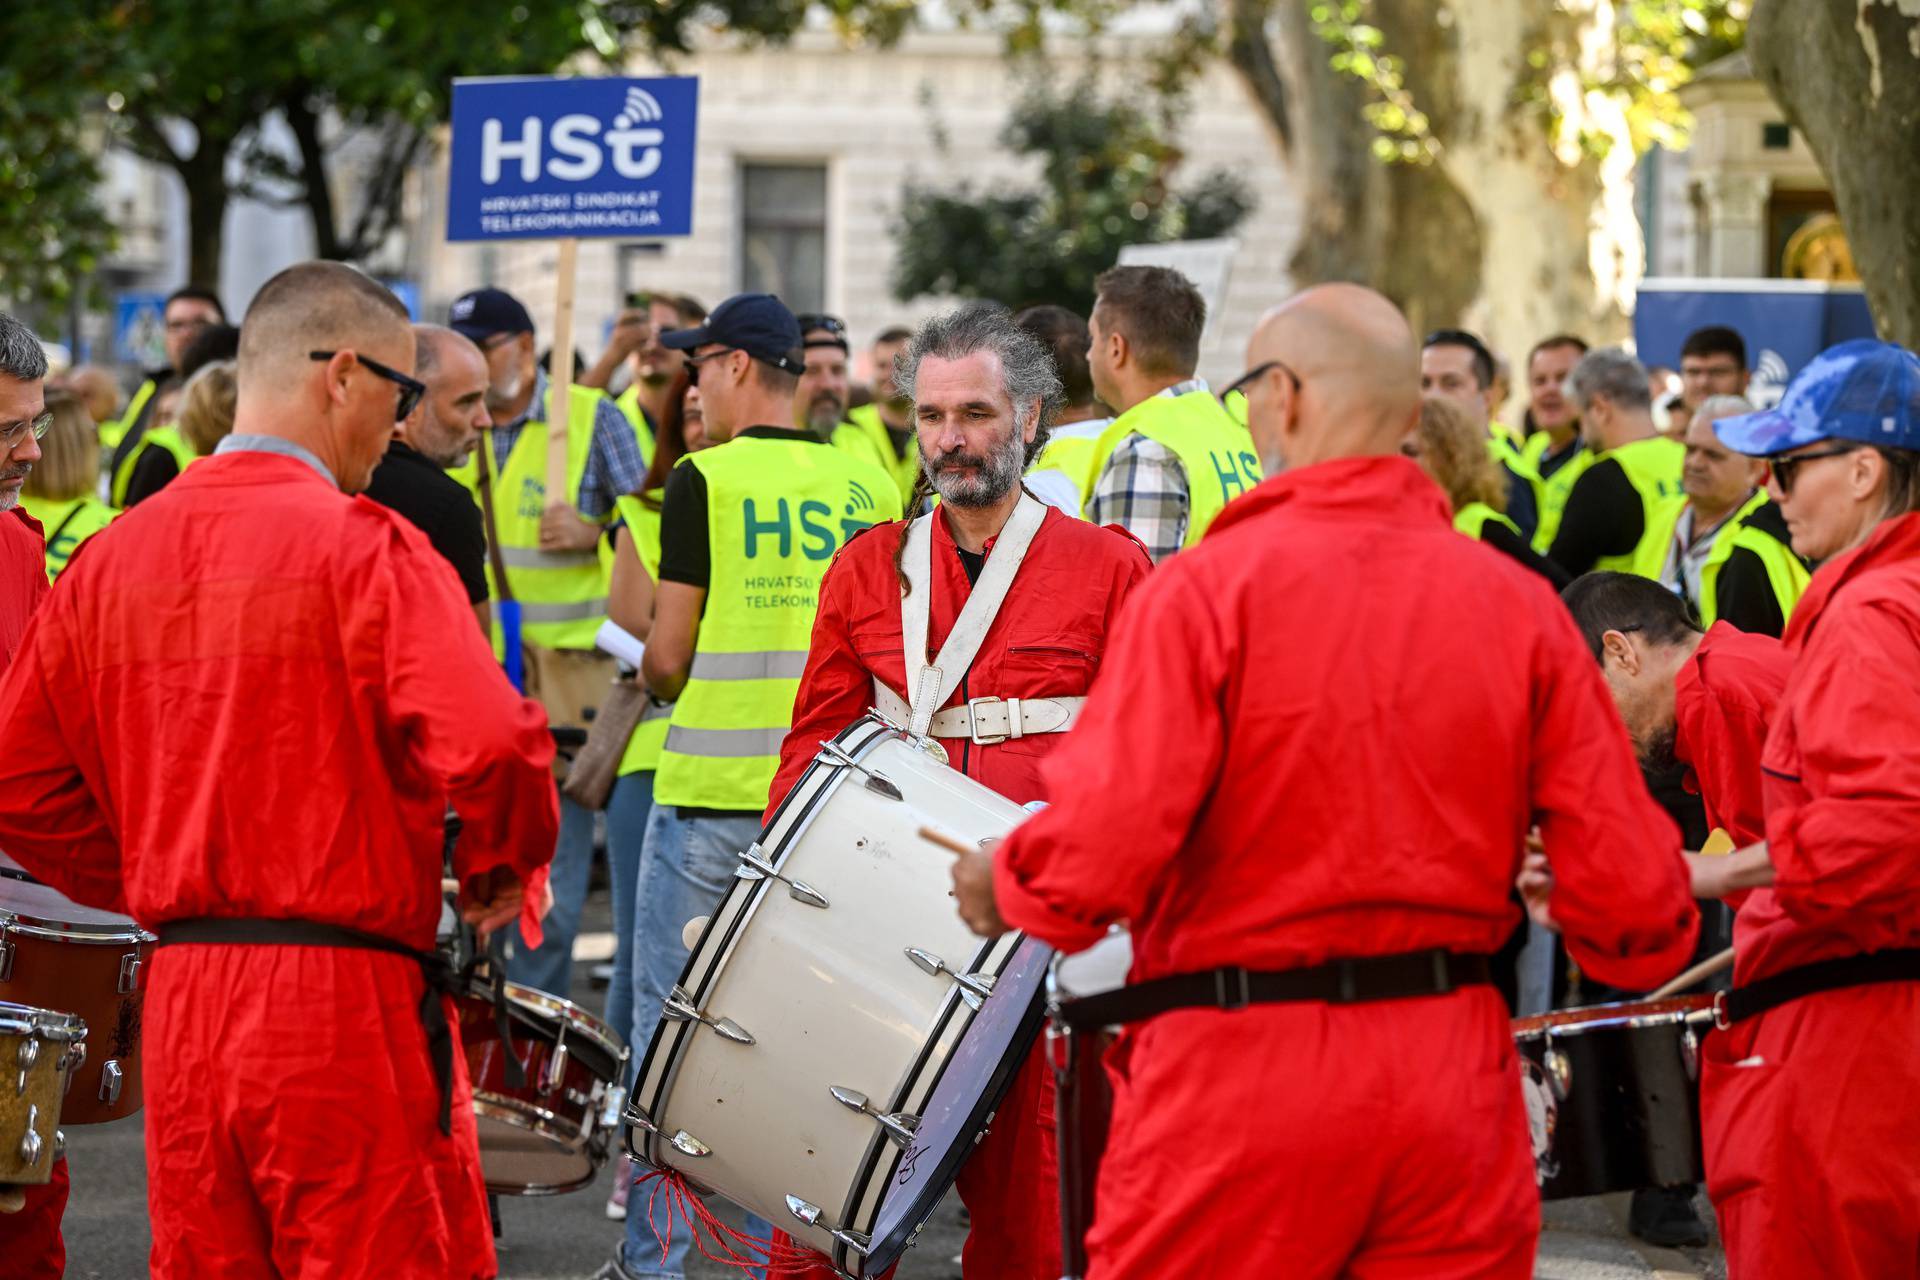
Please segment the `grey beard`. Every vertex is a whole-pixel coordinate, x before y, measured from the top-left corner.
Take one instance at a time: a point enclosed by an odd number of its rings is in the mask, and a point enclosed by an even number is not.
[[[991,452],[982,456],[951,454],[936,460],[927,460],[923,452],[923,466],[942,501],[958,507],[989,507],[1001,501],[1019,485],[1024,470],[1025,444],[1017,430]],[[949,473],[939,469],[939,463],[962,461],[977,465],[980,469],[970,474]]]

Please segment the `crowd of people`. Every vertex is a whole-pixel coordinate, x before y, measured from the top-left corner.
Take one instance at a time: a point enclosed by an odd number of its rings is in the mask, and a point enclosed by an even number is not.
[[[1052,806],[953,872],[962,917],[984,934],[1017,927],[1069,951],[1129,922],[1136,983],[1238,972],[1239,1002],[1179,1003],[1127,1031],[1115,1056],[1116,1120],[1089,1245],[1095,1274],[1530,1276],[1539,1214],[1509,1018],[1641,992],[1733,941],[1732,1026],[1710,1038],[1703,1083],[1708,1181],[1734,1277],[1915,1275],[1920,1215],[1914,833],[1920,360],[1888,344],[1847,344],[1805,370],[1777,409],[1749,404],[1746,345],[1723,326],[1687,338],[1676,376],[1564,332],[1533,343],[1510,398],[1504,361],[1463,328],[1416,338],[1390,301],[1352,285],[1307,290],[1262,319],[1240,378],[1218,391],[1197,375],[1206,305],[1177,271],[1126,265],[1101,275],[1092,311],[979,304],[873,335],[862,389],[847,325],[764,296],[629,295],[606,348],[556,398],[529,309],[504,289],[477,287],[427,324],[351,267],[309,262],[269,280],[234,328],[213,293],[182,288],[165,305],[167,359],[129,397],[98,367],[52,374],[27,328],[1,315],[0,616],[0,845],[31,875],[160,934],[147,997],[147,1144],[155,1276],[492,1276],[496,1267],[466,1082],[430,973],[443,873],[467,922],[500,935],[511,981],[567,994],[602,809],[616,942],[606,1022],[642,1049],[688,957],[685,922],[708,911],[820,743],[875,706],[995,792]],[[968,1280],[1056,1280],[1061,1264],[1050,1076],[1036,1049],[962,1174]],[[693,1240],[621,1155],[604,1280],[682,1277]],[[1631,1229],[1660,1245],[1706,1243],[1693,1186],[1636,1192]],[[57,1277],[65,1172],[0,1225]],[[749,1219],[779,1275],[799,1275],[778,1224]],[[631,666],[600,647],[606,623],[645,646]],[[1717,827],[1744,847],[1723,859],[1693,855]],[[444,812],[462,831],[443,867]]]

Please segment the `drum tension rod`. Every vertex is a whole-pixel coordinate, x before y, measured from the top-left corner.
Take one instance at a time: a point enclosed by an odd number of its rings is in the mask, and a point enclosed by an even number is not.
[[[830,1085],[829,1090],[832,1097],[842,1105],[871,1117],[890,1140],[903,1149],[912,1145],[921,1118],[906,1112],[885,1113],[876,1108],[863,1092],[837,1085]]]
[[[930,976],[947,975],[959,986],[961,999],[975,1012],[980,1010],[986,998],[993,993],[994,975],[964,973],[952,968],[940,957],[922,948],[906,947],[905,953],[909,959]]]
[[[736,878],[749,881],[772,879],[787,884],[790,897],[804,904],[825,909],[830,904],[824,895],[803,881],[790,878],[777,871],[756,842],[739,854],[742,865],[735,870]]]
[[[885,776],[861,764],[835,742],[824,740],[819,743],[824,754],[839,764],[862,775],[867,789],[893,801],[903,801],[904,797],[898,786]]]
[[[723,1017],[715,1018],[698,1009],[685,989],[676,985],[663,1003],[663,1017],[675,1021],[694,1021],[708,1026],[723,1037],[740,1044],[751,1045],[756,1043],[755,1037],[730,1018]]]

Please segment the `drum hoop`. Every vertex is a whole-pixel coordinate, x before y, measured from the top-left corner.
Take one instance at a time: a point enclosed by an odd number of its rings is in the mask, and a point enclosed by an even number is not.
[[[840,1219],[847,1228],[869,1236],[869,1255],[860,1259],[860,1275],[872,1274],[892,1263],[905,1249],[904,1237],[886,1257],[887,1241],[870,1239],[904,1152],[876,1132],[852,1179]],[[954,1012],[961,1012],[966,1020],[954,1037],[954,1051],[979,1015],[961,1002],[957,985],[950,990],[935,1024],[886,1109],[919,1113],[937,1090],[956,1054],[951,1050],[934,1061],[934,1049],[940,1044]],[[967,972],[1002,976],[1019,953],[1026,935],[1011,931],[981,945],[970,960]],[[937,1170],[943,1196],[970,1148],[962,1142],[943,1155]],[[1034,1007],[1025,1012],[1016,1040],[1036,1032],[1043,1013],[1043,993],[1035,991]],[[1003,1061],[983,1093],[1002,1095],[1009,1077],[1001,1074],[1007,1066]],[[848,1246],[836,1241],[833,1261],[844,1272],[851,1272]]]
[[[598,1176],[601,1161],[596,1161],[592,1148],[594,1136],[602,1131],[592,1131],[576,1142],[566,1141],[536,1125],[525,1124],[497,1101],[500,1095],[483,1095],[476,1093],[472,1102],[476,1116],[498,1121],[545,1138],[560,1141],[566,1154],[584,1156],[589,1171],[584,1178],[565,1183],[540,1183],[486,1182],[488,1190],[495,1193],[531,1198],[557,1195],[576,1190],[589,1184]],[[484,1167],[485,1155],[482,1151],[481,1158]]]
[[[59,942],[70,942],[82,945],[150,945],[157,942],[157,936],[138,927],[104,926],[97,929],[77,923],[25,915],[10,909],[0,908],[0,934],[12,934]]]
[[[35,1037],[53,1042],[69,1043],[83,1040],[88,1030],[82,1018],[71,1013],[10,1002],[0,1002],[0,1035]]]
[[[553,1015],[553,1021],[567,1023],[569,1035],[581,1033],[593,1041],[618,1063],[624,1059],[628,1051],[605,1022],[573,1002],[540,990],[508,981],[504,986],[507,999],[522,1009]]]
[[[704,941],[712,936],[717,924],[725,931],[712,947],[695,946],[678,982],[698,1006],[724,967],[772,880],[748,881],[735,878],[712,915]],[[656,1055],[665,1055],[642,1110],[659,1128],[664,1128],[663,1109],[673,1090],[690,1038],[698,1023],[658,1019],[636,1077],[636,1093],[653,1072]],[[768,853],[775,862],[805,833],[823,806],[853,770],[816,757],[776,811],[775,819],[762,828],[762,836],[776,828],[804,790],[807,794],[791,824]],[[862,716],[833,739],[858,760],[878,740],[894,732],[871,716]],[[662,1170],[669,1167],[657,1146],[669,1135],[649,1130],[645,1140],[649,1164]],[[872,730],[856,746],[849,743],[862,730]]]
[[[1535,1016],[1518,1021],[1531,1022],[1538,1020],[1537,1025],[1515,1028],[1513,1034],[1516,1041],[1529,1041],[1548,1035],[1559,1038],[1599,1031],[1638,1030],[1662,1027],[1679,1027],[1713,1020],[1710,998],[1700,997],[1702,1003],[1671,1008],[1658,1012],[1629,1013],[1624,1011],[1635,1006],[1631,1003],[1621,1005],[1622,1013],[1556,1022],[1551,1014]],[[1697,997],[1679,997],[1678,999],[1692,1001]],[[1598,1010],[1608,1006],[1593,1006]]]
[[[487,1090],[474,1090],[472,1096],[475,1115],[491,1119],[556,1142],[571,1152],[584,1149],[594,1130],[588,1124],[575,1124],[556,1112],[516,1098]],[[593,1108],[582,1108],[585,1115],[592,1116]]]

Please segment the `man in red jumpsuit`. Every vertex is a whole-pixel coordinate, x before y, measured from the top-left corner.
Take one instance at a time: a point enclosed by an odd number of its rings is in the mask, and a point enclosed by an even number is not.
[[[1418,351],[1404,317],[1376,292],[1338,284],[1305,292],[1263,319],[1250,346],[1249,423],[1272,477],[1226,510],[1199,545],[1160,567],[1130,603],[1079,727],[1046,767],[1052,802],[993,851],[955,860],[962,916],[981,933],[1017,926],[1067,951],[1088,946],[1113,922],[1131,922],[1134,960],[1127,996],[1148,1010],[1127,1025],[1107,1060],[1116,1095],[1088,1245],[1091,1277],[1531,1277],[1540,1213],[1513,1040],[1485,961],[1515,925],[1511,895],[1528,826],[1537,822],[1558,873],[1553,912],[1580,964],[1612,984],[1649,987],[1682,967],[1698,927],[1675,829],[1647,797],[1606,692],[1562,605],[1542,581],[1451,529],[1447,499],[1398,449],[1419,414]]]
[[[1049,351],[996,308],[970,307],[929,321],[901,353],[901,390],[912,395],[923,465],[920,495],[937,490],[942,506],[919,521],[881,525],[850,542],[827,574],[793,721],[770,794],[776,808],[827,740],[878,704],[905,726],[919,711],[955,768],[1021,804],[1048,798],[1039,764],[1062,745],[1101,664],[1108,632],[1125,598],[1152,567],[1143,548],[1126,533],[1077,521],[1023,493],[1020,476],[1041,445],[1061,388]],[[963,1255],[963,1274],[978,1280],[1059,1280],[1061,1260],[1052,1082],[1038,1047],[1013,1081],[990,1132],[959,1173],[959,1188],[974,1221]],[[929,661],[946,670],[953,691],[934,706],[910,707],[904,612],[917,612],[926,652],[913,662],[913,677]],[[1017,557],[1017,570],[970,656],[965,633],[949,647],[964,605],[998,579],[986,567],[1002,556]],[[915,577],[920,564],[928,571],[927,583],[902,597],[902,570]]]
[[[40,456],[38,432],[43,431],[44,381],[49,367],[36,335],[15,318],[0,311],[0,672],[4,672],[22,643],[29,620],[48,591],[42,527],[18,503],[23,481]],[[23,1203],[11,1213],[0,1213],[0,1278],[7,1280],[59,1280],[66,1268],[61,1223],[68,1194],[68,1168],[64,1158],[55,1161],[49,1183],[21,1188]]]
[[[0,689],[0,844],[30,872],[83,904],[129,913],[162,938],[145,980],[145,1112],[153,1275],[162,1280],[370,1276],[409,1280],[479,1280],[496,1272],[470,1099],[457,1040],[435,1039],[451,1012],[412,953],[431,951],[439,912],[443,814],[451,802],[465,823],[456,863],[468,918],[485,930],[512,919],[552,846],[557,824],[544,713],[513,694],[477,633],[453,572],[418,531],[387,509],[341,492],[361,489],[414,398],[408,318],[392,295],[347,266],[314,262],[288,269],[262,286],[243,324],[236,431],[214,455],[84,547],[41,609]]]
[[[1815,1276],[1842,1280],[1920,1277],[1920,932],[1920,580],[1920,358],[1889,344],[1858,340],[1828,350],[1801,372],[1777,409],[1719,421],[1715,430],[1733,449],[1773,460],[1772,488],[1799,554],[1822,565],[1791,617],[1783,642],[1795,661],[1763,752],[1766,842],[1695,864],[1695,893],[1705,898],[1754,889],[1736,915],[1734,984],[1722,1014],[1731,1025],[1703,1045],[1702,1106],[1706,1168],[1733,1279]]]

